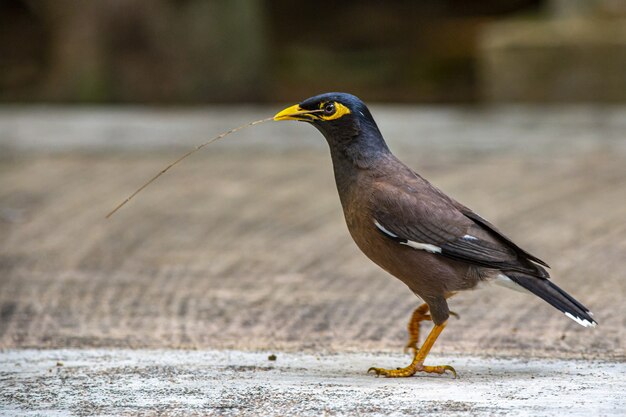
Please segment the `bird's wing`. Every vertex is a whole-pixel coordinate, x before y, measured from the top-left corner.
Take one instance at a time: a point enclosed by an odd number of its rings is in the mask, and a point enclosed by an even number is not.
[[[472,212],[454,201],[422,179],[418,176],[414,182],[410,181],[397,186],[386,183],[378,183],[373,194],[373,226],[386,237],[408,246],[460,261],[487,268],[520,272],[542,278],[548,278],[547,271],[529,261],[538,262],[536,258],[519,248],[487,222]]]
[[[488,230],[493,234],[513,248],[519,253],[523,254],[526,258],[549,269],[549,265],[545,262],[518,246],[492,224],[468,208],[458,203],[457,203],[459,210],[467,217],[484,228]]]

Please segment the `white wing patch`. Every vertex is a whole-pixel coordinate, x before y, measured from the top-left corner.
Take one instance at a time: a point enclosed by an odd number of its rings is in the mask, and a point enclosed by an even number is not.
[[[373,221],[375,225],[381,232],[390,237],[394,239],[399,243],[419,250],[423,250],[432,253],[441,253],[442,249],[439,247],[431,244],[425,243],[421,243],[401,238],[395,234],[388,230],[383,226],[376,220]]]
[[[467,234],[463,236],[463,239],[468,240],[478,240],[478,238],[474,236]]]
[[[431,253],[441,253],[442,249],[440,247],[430,244],[420,243],[408,240],[405,242],[401,242],[401,244],[403,244],[419,250],[424,250]]]
[[[385,234],[390,236],[394,238],[398,238],[398,236],[388,230],[383,226],[376,220],[374,220],[374,223],[377,228]]]

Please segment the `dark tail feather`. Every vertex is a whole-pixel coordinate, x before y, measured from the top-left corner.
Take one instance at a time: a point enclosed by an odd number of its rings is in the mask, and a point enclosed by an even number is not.
[[[527,290],[541,298],[562,312],[568,317],[584,327],[594,327],[598,324],[591,316],[592,313],[584,306],[563,290],[549,280],[525,275],[515,272],[507,272],[506,275],[513,281]]]

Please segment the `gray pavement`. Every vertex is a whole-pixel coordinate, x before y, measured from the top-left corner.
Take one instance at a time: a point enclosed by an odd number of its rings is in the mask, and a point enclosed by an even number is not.
[[[406,364],[407,356],[371,353],[311,354],[268,352],[161,350],[44,350],[6,351],[0,354],[0,398],[3,405],[0,414],[22,416],[79,415],[157,415],[178,416],[201,415],[231,416],[248,415],[271,416],[293,415],[306,416],[334,415],[505,416],[623,416],[626,408],[626,364],[600,361],[567,361],[555,359],[519,359],[432,355],[430,363],[455,365],[460,377],[422,375],[408,379],[384,379],[365,374],[365,370],[372,365],[394,366]],[[271,354],[278,354],[275,362],[268,359]]]

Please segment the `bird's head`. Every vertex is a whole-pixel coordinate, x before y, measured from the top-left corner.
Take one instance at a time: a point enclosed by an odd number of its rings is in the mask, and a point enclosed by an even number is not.
[[[365,127],[370,126],[378,130],[372,116],[364,103],[354,95],[334,92],[323,94],[309,98],[297,104],[283,110],[274,116],[274,120],[278,121],[287,120],[293,120],[307,122],[314,125],[328,140],[345,138],[357,136]]]
[[[358,97],[345,93],[326,93],[305,100],[299,104],[288,107],[274,116],[274,120],[290,120],[303,121],[314,125],[325,137],[330,147],[334,163],[337,164],[346,162],[360,168],[375,166],[378,159],[390,155],[389,150],[371,114],[365,104]]]

